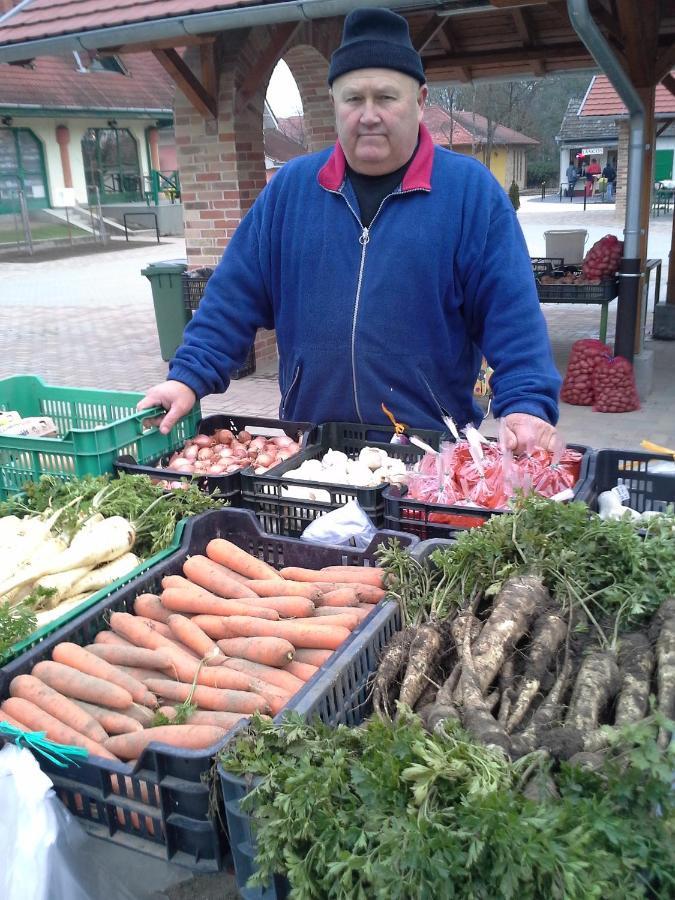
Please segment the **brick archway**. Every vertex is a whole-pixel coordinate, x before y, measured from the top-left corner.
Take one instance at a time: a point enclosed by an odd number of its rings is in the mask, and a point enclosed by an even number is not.
[[[297,84],[303,107],[304,130],[310,152],[317,151],[333,144],[336,138],[333,109],[329,94],[327,79],[329,59],[316,48],[306,44],[298,44],[290,49],[283,57],[289,68]]]

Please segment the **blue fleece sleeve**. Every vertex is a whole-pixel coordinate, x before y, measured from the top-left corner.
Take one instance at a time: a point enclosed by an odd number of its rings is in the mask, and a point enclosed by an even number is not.
[[[539,303],[528,250],[515,213],[506,200],[494,195],[488,229],[473,229],[474,244],[471,263],[464,275],[465,315],[469,332],[494,371],[491,382],[494,397],[493,414],[497,418],[516,412],[532,414],[555,425],[558,420],[558,397],[561,379],[554,362],[545,320]]]
[[[265,196],[261,195],[239,225],[215,271],[208,282],[204,296],[184,333],[183,341],[170,364],[168,377],[186,384],[201,398],[207,394],[224,392],[229,385],[230,373],[243,365],[254,340],[258,328],[273,329],[274,323],[269,287],[269,253],[265,248],[269,245],[261,236]]]

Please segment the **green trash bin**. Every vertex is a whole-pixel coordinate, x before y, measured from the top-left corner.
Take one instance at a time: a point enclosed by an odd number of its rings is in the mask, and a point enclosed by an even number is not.
[[[142,270],[141,274],[149,279],[152,289],[154,309],[162,359],[168,361],[173,358],[178,347],[181,343],[184,329],[190,320],[191,314],[186,308],[183,298],[182,274],[187,270],[187,261],[178,259],[153,263]]]

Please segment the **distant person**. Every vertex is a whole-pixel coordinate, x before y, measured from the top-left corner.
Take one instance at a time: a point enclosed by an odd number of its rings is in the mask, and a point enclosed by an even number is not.
[[[602,171],[602,175],[607,181],[606,196],[606,200],[610,202],[615,198],[615,186],[617,174],[616,170],[609,160]]]
[[[599,164],[595,158],[592,158],[591,162],[588,166],[586,170],[586,174],[594,175],[599,176],[601,173],[601,168]]]
[[[579,175],[576,166],[571,162],[566,171],[566,176],[568,183],[568,195],[572,198],[574,195],[575,185],[578,179]]]

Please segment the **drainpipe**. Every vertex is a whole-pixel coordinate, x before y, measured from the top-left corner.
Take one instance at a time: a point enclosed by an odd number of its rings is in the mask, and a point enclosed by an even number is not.
[[[628,109],[630,126],[625,227],[624,234],[624,253],[619,272],[619,294],[616,325],[615,354],[633,362],[636,329],[641,326],[637,320],[639,290],[641,282],[640,235],[640,200],[645,151],[645,110],[639,95],[593,19],[588,8],[588,0],[567,0],[568,14],[575,31],[608,78]]]

